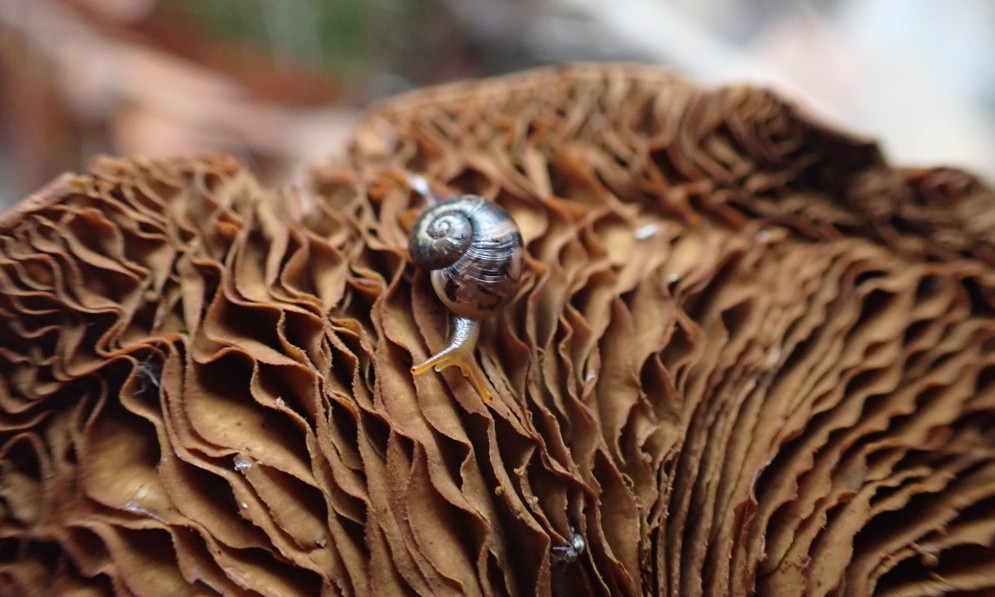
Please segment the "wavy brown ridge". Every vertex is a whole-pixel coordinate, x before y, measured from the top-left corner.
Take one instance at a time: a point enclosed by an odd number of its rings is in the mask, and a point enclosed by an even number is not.
[[[241,165],[224,155],[157,161],[100,159],[83,175],[66,175],[0,219],[0,594],[427,594],[916,595],[995,590],[995,192],[968,174],[950,169],[896,169],[872,143],[817,123],[769,91],[740,87],[706,90],[647,66],[576,66],[416,92],[373,110],[357,129],[347,158],[317,166],[303,191],[263,189]],[[439,195],[472,191],[501,203],[516,219],[525,238],[527,281],[519,298],[484,326],[478,357],[499,395],[486,406],[458,371],[412,378],[407,368],[445,343],[447,317],[425,276],[406,260],[407,230],[425,203],[407,181],[423,175]],[[582,553],[564,550],[575,533],[585,541]]]

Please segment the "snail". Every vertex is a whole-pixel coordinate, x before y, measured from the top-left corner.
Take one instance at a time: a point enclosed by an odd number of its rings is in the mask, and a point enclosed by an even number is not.
[[[570,564],[575,562],[579,559],[586,549],[586,543],[584,539],[576,529],[571,526],[571,540],[567,543],[551,547],[554,563],[563,564]]]
[[[491,201],[476,195],[461,195],[427,208],[419,217],[410,234],[409,249],[412,260],[417,266],[430,271],[431,282],[438,297],[452,314],[452,329],[448,346],[421,364],[410,368],[415,376],[434,368],[437,372],[449,366],[458,366],[485,400],[490,400],[483,374],[473,356],[482,320],[497,313],[517,292],[521,283],[523,264],[523,242],[518,227],[506,211]]]

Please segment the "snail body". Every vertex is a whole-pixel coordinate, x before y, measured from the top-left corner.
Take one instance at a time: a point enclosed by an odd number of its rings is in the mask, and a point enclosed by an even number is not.
[[[434,367],[437,371],[449,366],[458,366],[471,380],[485,399],[489,398],[482,373],[472,355],[479,335],[480,321],[496,313],[514,297],[520,287],[523,262],[523,242],[517,225],[504,209],[483,197],[472,195],[462,195],[428,208],[416,221],[409,240],[410,256],[416,265],[431,272],[430,276],[435,293],[453,315],[453,330],[447,347],[420,365],[411,368],[416,376]]]

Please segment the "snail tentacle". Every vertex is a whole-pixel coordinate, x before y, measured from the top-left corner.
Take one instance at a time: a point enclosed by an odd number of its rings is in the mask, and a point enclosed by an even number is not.
[[[473,353],[480,330],[480,321],[458,317],[453,317],[453,328],[450,341],[447,347],[421,364],[411,368],[411,372],[416,376],[434,368],[437,372],[450,366],[457,366],[465,376],[469,378],[477,390],[486,401],[491,400],[490,392],[486,389],[485,377],[474,358]]]

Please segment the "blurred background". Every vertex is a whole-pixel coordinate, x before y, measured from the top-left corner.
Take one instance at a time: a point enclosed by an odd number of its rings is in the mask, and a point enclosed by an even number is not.
[[[565,61],[639,61],[664,65],[707,86],[746,82],[774,87],[826,121],[879,139],[892,162],[902,165],[951,165],[967,168],[995,181],[995,1],[977,0],[505,0],[0,0],[0,209],[10,205],[64,171],[81,169],[97,154],[158,156],[220,150],[233,152],[271,184],[299,178],[310,163],[341,152],[353,122],[369,105],[400,92],[446,81],[499,74]]]

